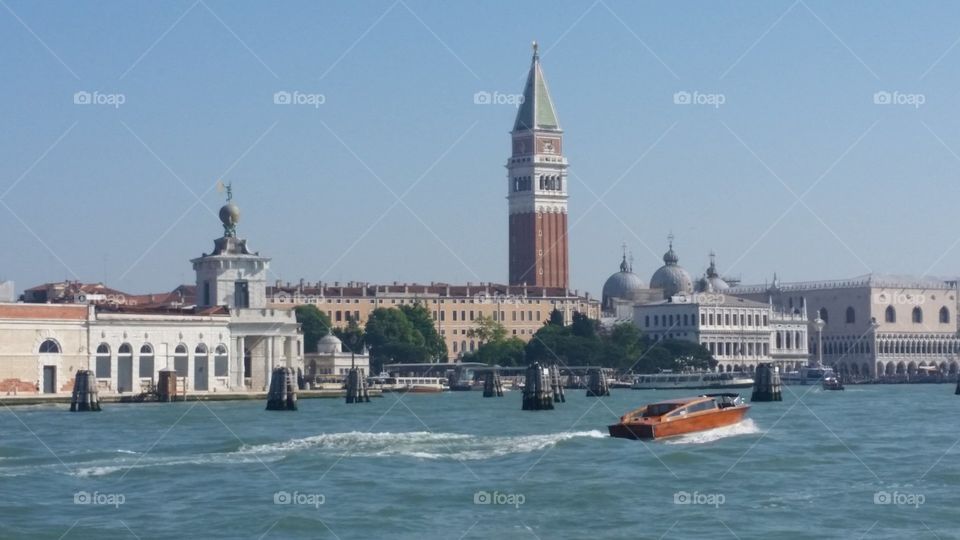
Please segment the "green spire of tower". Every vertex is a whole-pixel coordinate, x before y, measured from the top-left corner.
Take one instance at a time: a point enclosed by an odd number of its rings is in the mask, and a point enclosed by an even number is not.
[[[540,129],[561,130],[557,117],[540,64],[537,42],[533,42],[533,58],[523,94],[524,99],[518,111],[513,131]]]

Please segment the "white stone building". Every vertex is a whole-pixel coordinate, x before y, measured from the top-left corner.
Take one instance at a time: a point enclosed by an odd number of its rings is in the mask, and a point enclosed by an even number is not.
[[[781,283],[774,277],[773,284],[734,287],[728,293],[757,300],[769,298],[788,312],[804,308],[810,324],[819,316],[825,323],[822,333],[824,363],[833,366],[839,371],[855,377],[873,378],[881,376],[912,376],[933,371],[945,375],[956,375],[960,369],[960,342],[957,317],[958,307],[957,282],[928,278],[870,274],[850,279],[826,281]],[[817,348],[817,332],[812,326],[807,335],[808,347],[815,355]]]
[[[354,352],[344,351],[342,341],[331,333],[317,341],[317,352],[304,354],[305,374],[308,381],[343,382],[352,367],[358,368],[364,377],[369,376],[369,355],[366,350]]]
[[[63,299],[64,303],[0,303],[0,393],[70,393],[77,369],[93,369],[103,392],[138,394],[157,382],[160,369],[175,369],[187,392],[266,391],[273,367],[287,366],[303,372],[302,337],[293,308],[275,308],[267,305],[266,284],[270,259],[248,251],[246,241],[235,236],[239,210],[228,198],[228,203],[220,211],[225,236],[216,239],[214,252],[194,259],[197,293],[196,305],[141,306],[116,302],[103,303],[87,299],[84,304],[76,298]]]

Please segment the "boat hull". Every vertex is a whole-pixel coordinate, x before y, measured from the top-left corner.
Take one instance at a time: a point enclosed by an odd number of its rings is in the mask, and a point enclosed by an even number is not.
[[[633,439],[660,439],[708,430],[735,424],[741,421],[749,409],[749,404],[740,406],[724,408],[708,414],[699,414],[667,421],[649,423],[641,421],[631,422],[624,422],[608,426],[610,437]]]

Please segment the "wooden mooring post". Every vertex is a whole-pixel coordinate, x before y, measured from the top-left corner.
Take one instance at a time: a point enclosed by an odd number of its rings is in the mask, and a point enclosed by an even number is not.
[[[609,386],[606,378],[604,375],[602,368],[593,368],[589,370],[588,378],[587,397],[602,397],[610,395]]]
[[[782,401],[782,385],[779,371],[779,367],[769,363],[760,363],[757,367],[754,376],[754,386],[751,401],[757,402]]]
[[[560,374],[559,369],[555,364],[550,367],[550,377],[554,403],[565,402],[565,396],[562,381]]]
[[[367,384],[362,372],[359,368],[353,367],[349,370],[347,377],[346,394],[346,403],[357,403],[370,402],[368,388]]]
[[[501,379],[498,370],[491,370],[486,373],[484,383],[483,396],[484,398],[495,397],[503,397],[504,393]]]
[[[551,410],[554,408],[551,387],[551,374],[549,369],[541,367],[539,363],[535,362],[526,369],[525,384],[523,391],[523,397],[522,410]]]
[[[297,387],[296,374],[292,368],[284,367],[277,367],[272,370],[270,387],[268,393],[266,410],[291,411],[297,410]]]
[[[97,385],[97,380],[93,371],[89,370],[77,370],[75,377],[70,409],[71,412],[101,411]]]
[[[177,392],[178,382],[178,377],[176,371],[172,369],[164,369],[159,371],[158,377],[157,396],[158,401],[163,402],[170,402],[178,400]]]

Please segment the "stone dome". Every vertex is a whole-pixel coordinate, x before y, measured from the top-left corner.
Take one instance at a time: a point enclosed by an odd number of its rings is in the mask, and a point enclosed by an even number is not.
[[[602,290],[602,305],[604,309],[609,310],[613,309],[613,299],[635,300],[639,292],[647,289],[646,285],[640,277],[632,272],[632,268],[627,264],[626,256],[625,254],[620,266],[620,271],[611,275],[604,284]]]
[[[663,256],[664,266],[660,267],[653,275],[650,281],[650,289],[662,289],[664,298],[668,299],[673,296],[682,293],[689,294],[693,292],[693,281],[689,273],[682,267],[678,265],[679,258],[673,249],[671,238],[669,249]]]
[[[317,341],[317,352],[321,354],[325,354],[338,353],[342,352],[342,341],[331,333],[329,333]]]
[[[715,259],[715,255],[711,252],[710,259],[710,265],[707,270],[705,278],[709,283],[713,291],[723,291],[730,288],[729,284],[721,277],[716,268]]]

